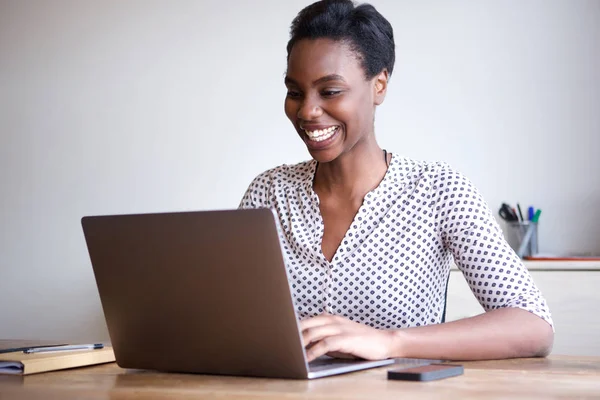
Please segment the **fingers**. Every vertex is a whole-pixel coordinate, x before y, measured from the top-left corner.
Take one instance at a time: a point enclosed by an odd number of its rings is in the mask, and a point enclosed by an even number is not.
[[[343,335],[336,335],[327,337],[315,343],[309,348],[306,351],[308,362],[312,361],[317,358],[326,354],[331,353],[351,353],[345,350],[345,341]]]
[[[302,332],[302,338],[305,346],[307,346],[314,342],[316,342],[325,338],[331,336],[339,335],[342,331],[341,326],[332,324],[327,324],[305,329]]]
[[[324,314],[301,321],[300,322],[300,329],[303,331],[307,329],[334,323],[338,322],[343,318],[335,316],[328,314]]]
[[[351,349],[352,345],[352,337],[360,333],[364,329],[359,325],[344,317],[325,314],[320,315],[300,322],[300,326],[308,360],[309,362],[325,354],[344,354],[347,356],[353,356]]]

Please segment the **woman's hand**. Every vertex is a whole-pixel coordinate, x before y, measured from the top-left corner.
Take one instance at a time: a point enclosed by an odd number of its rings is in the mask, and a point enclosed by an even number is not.
[[[381,330],[357,323],[343,317],[324,314],[300,322],[307,357],[309,362],[325,354],[335,357],[355,357],[370,360],[379,360],[389,358],[393,340],[393,331]]]

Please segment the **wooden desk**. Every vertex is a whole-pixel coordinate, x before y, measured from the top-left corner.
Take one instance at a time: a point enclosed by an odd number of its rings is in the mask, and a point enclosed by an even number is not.
[[[137,399],[308,399],[409,399],[442,398],[446,399],[497,398],[525,399],[550,398],[600,398],[600,357],[589,357],[552,356],[546,359],[524,359],[462,363],[465,367],[465,375],[438,381],[420,383],[386,380],[386,367],[309,381],[284,380],[179,374],[171,374],[121,369],[114,363],[65,371],[60,371],[22,377],[14,376],[0,376],[0,399],[110,399],[114,400]]]

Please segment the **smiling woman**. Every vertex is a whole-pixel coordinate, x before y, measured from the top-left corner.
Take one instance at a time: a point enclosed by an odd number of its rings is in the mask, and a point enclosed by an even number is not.
[[[552,347],[553,328],[549,310],[544,299],[521,262],[507,243],[483,198],[470,181],[444,163],[416,161],[382,150],[375,139],[374,119],[376,107],[384,102],[395,59],[392,25],[369,4],[357,6],[350,0],[331,0],[317,2],[303,9],[293,21],[288,48],[285,112],[313,159],[296,165],[283,165],[262,173],[252,182],[240,204],[242,208],[268,207],[276,211],[281,229],[280,234],[296,309],[299,316],[309,360],[325,354],[370,359],[409,357],[453,359],[486,359],[547,355]],[[462,271],[474,295],[488,313],[484,315],[444,324],[445,296],[452,258]]]

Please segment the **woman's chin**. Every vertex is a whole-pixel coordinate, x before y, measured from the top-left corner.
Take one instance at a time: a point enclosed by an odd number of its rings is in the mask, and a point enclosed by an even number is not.
[[[332,137],[321,141],[316,141],[312,140],[307,136],[303,134],[303,139],[310,154],[311,154],[312,158],[321,163],[329,162],[336,158],[338,154],[337,148],[338,146],[338,142],[341,137],[340,128]]]

